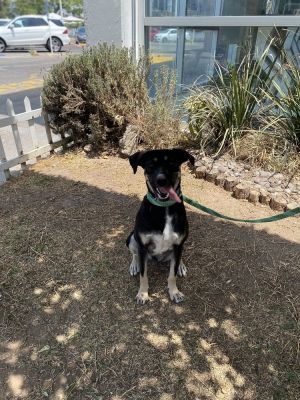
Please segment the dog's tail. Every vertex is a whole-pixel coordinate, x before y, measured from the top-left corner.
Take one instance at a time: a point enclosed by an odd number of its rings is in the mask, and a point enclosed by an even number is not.
[[[129,235],[127,239],[126,240],[126,246],[129,247],[130,242],[131,238],[134,233],[134,231],[132,231]]]

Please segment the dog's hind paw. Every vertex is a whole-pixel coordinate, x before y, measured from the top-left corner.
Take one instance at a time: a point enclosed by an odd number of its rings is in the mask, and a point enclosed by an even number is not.
[[[177,276],[182,277],[186,277],[187,273],[187,269],[183,262],[181,260],[179,267],[178,266]]]
[[[148,292],[138,292],[137,296],[136,297],[137,304],[142,304],[142,305],[146,303],[149,299],[149,297]]]
[[[140,270],[139,264],[137,260],[133,259],[131,264],[129,268],[129,272],[131,276],[135,276],[139,274]]]

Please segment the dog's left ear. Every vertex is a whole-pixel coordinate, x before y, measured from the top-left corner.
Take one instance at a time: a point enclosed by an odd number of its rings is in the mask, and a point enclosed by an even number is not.
[[[183,163],[187,161],[191,161],[190,162],[194,167],[195,162],[195,158],[189,153],[185,150],[181,149],[173,149],[172,152],[176,161],[181,165]]]
[[[138,166],[139,166],[143,167],[144,165],[143,161],[144,157],[144,156],[146,152],[137,152],[135,153],[129,157],[129,161],[131,166],[133,169],[134,174],[136,173]]]

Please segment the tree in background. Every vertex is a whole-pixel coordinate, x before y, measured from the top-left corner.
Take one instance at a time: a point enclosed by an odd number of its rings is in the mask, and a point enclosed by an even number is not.
[[[9,0],[0,0],[0,18],[4,18],[8,17],[9,13]]]
[[[0,17],[13,17],[18,15],[31,14],[46,14],[46,0],[0,0]],[[83,13],[83,0],[62,0],[62,5],[64,10],[68,13],[79,16]],[[59,12],[59,0],[48,0],[48,12]]]

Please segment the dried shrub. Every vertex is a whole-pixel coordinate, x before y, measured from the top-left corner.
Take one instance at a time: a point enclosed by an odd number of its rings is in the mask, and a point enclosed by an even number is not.
[[[138,114],[132,114],[130,118],[130,122],[134,127],[136,132],[137,142],[141,144],[146,148],[161,148],[172,147],[184,144],[184,138],[182,130],[182,113],[177,105],[176,90],[176,76],[174,72],[168,68],[163,66],[155,72],[152,83],[156,97],[151,101],[142,109],[140,109]]]

